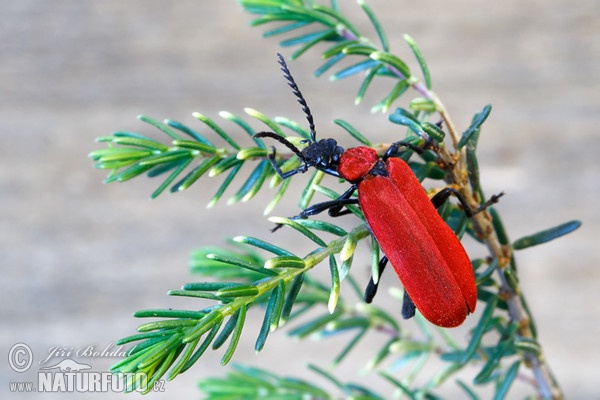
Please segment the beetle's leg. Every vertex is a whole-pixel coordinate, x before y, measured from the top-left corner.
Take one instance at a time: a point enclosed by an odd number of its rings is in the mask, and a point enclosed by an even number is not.
[[[303,164],[296,169],[285,172],[284,173],[277,164],[275,159],[276,151],[274,147],[271,147],[272,151],[268,154],[268,159],[276,173],[283,179],[287,178],[298,173],[305,173],[308,169],[308,161],[299,149],[286,139],[272,132],[264,131],[265,132],[260,132],[254,135],[253,138],[265,138],[267,137],[275,140],[283,144],[295,154],[300,160]]]
[[[347,214],[351,212],[349,209],[342,210],[344,206],[352,204],[358,204],[358,198],[339,198],[334,200],[322,202],[311,206],[307,208],[293,218],[296,219],[304,219],[310,217],[308,216],[316,215],[328,209],[329,216],[335,217]]]
[[[289,177],[298,173],[304,173],[308,168],[306,164],[304,164],[297,168],[289,171],[283,172],[275,160],[276,151],[275,147],[271,146],[272,152],[268,154],[268,159],[272,167],[280,178],[285,179]]]
[[[388,149],[382,158],[384,159],[382,160],[387,160],[387,159],[395,156],[398,155],[400,147],[402,147],[403,146],[412,150],[419,154],[423,153],[424,149],[409,142],[403,141],[399,141],[394,143],[393,143]]]
[[[365,303],[371,303],[377,292],[381,276],[388,262],[387,256],[385,256],[379,261],[378,268],[378,283],[374,283],[373,277],[372,276],[365,290],[364,299]],[[402,307],[401,314],[404,319],[408,319],[414,317],[415,313],[416,307],[414,303],[406,291],[404,290],[403,302]]]
[[[433,145],[433,139],[429,136],[422,146],[417,146],[411,143],[406,141],[402,141],[394,142],[388,149],[382,158],[384,161],[391,157],[397,156],[400,151],[400,147],[405,147],[419,154],[421,154],[427,149]]]
[[[416,307],[414,303],[408,294],[406,290],[404,290],[403,301],[402,307],[401,314],[404,319],[409,319],[413,317],[414,317],[415,313]]]
[[[364,292],[364,301],[367,303],[371,303],[377,292],[381,276],[388,262],[387,255],[381,258],[378,264],[378,269],[377,273],[378,277],[376,284],[372,276]]]
[[[290,219],[305,219],[313,215],[317,215],[324,211],[328,210],[329,216],[335,217],[347,214],[351,212],[349,209],[342,210],[344,206],[352,204],[358,204],[358,199],[351,197],[356,189],[356,185],[352,185],[349,189],[336,199],[315,204],[305,209],[297,215]],[[274,232],[283,225],[278,224],[270,231]]]
[[[458,199],[462,206],[464,210],[467,217],[471,218],[476,214],[484,210],[491,205],[497,202],[504,193],[497,194],[493,195],[490,199],[480,206],[474,209],[468,204],[466,200],[459,191],[451,187],[446,187],[432,197],[431,200],[435,208],[439,208],[446,201],[450,195],[454,195]]]
[[[330,202],[323,202],[326,203],[331,203],[328,213],[331,217],[336,217],[352,213],[347,207],[344,211],[343,209],[345,205],[354,204],[358,204],[358,199],[351,197],[353,193],[357,190],[357,185],[353,185],[337,199]],[[318,206],[318,204],[314,206]]]
[[[307,208],[297,215],[294,219],[303,219],[313,215],[316,215],[328,209],[329,216],[335,217],[346,214],[351,211],[347,209],[342,211],[343,207],[346,205],[358,203],[358,199],[351,197],[356,189],[356,185],[352,185],[350,188],[336,199],[315,204]]]

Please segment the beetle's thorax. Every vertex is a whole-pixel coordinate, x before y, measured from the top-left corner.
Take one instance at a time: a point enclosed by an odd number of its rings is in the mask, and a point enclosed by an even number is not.
[[[385,166],[374,149],[364,146],[351,148],[346,150],[342,155],[339,162],[338,171],[341,177],[351,182],[358,182],[364,178],[369,174],[382,175],[386,175]]]

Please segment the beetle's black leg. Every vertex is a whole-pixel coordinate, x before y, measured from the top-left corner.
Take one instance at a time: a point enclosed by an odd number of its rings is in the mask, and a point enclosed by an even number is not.
[[[332,217],[336,217],[344,215],[352,212],[347,208],[343,211],[343,206],[351,204],[358,204],[358,198],[351,198],[352,194],[357,190],[357,185],[353,185],[337,199],[333,201],[339,204],[335,204],[330,207],[328,213]]]
[[[412,150],[419,154],[423,153],[423,148],[418,146],[416,146],[409,142],[403,141],[400,141],[393,143],[388,149],[382,158],[383,160],[387,160],[387,159],[395,156],[398,155],[400,147],[402,147],[403,146]]]
[[[349,213],[350,210],[341,210],[346,205],[357,204],[359,199],[351,197],[356,189],[356,185],[354,185],[336,199],[315,204],[307,208],[293,218],[296,219],[304,219],[310,216],[316,215],[328,209],[329,216],[335,217]]]
[[[264,131],[258,133],[253,136],[255,138],[264,138],[266,137],[271,138],[283,144],[289,149],[301,160],[303,164],[299,167],[291,171],[283,172],[277,164],[275,160],[276,151],[274,147],[271,147],[272,151],[268,156],[268,159],[276,173],[283,179],[287,178],[298,173],[305,173],[308,169],[308,165],[307,160],[299,149],[286,139],[277,134],[273,132]]]
[[[278,175],[283,179],[284,179],[297,173],[302,172],[301,167],[298,168],[284,173],[279,166],[275,160],[276,150],[272,145],[271,149],[271,153],[269,153],[268,158],[269,161],[272,167],[277,174]]]
[[[377,283],[375,283],[373,277],[371,277],[364,294],[364,301],[367,303],[371,303],[377,292],[381,276],[388,262],[387,256],[383,256],[379,262],[378,267],[378,273],[377,271],[378,276]]]
[[[308,216],[316,215],[326,210],[329,210],[329,215],[335,217],[346,214],[350,212],[349,210],[345,210],[341,211],[345,205],[356,204],[358,203],[358,199],[354,198],[340,199],[322,202],[309,207],[304,210],[296,216],[295,215],[294,219],[304,219],[310,217]]]
[[[382,158],[384,161],[391,157],[397,156],[399,152],[400,147],[405,147],[419,154],[421,154],[427,149],[433,145],[433,140],[430,136],[426,141],[423,146],[417,146],[411,143],[406,141],[402,141],[394,142],[388,149]]]
[[[379,276],[378,283],[374,283],[374,280],[372,276],[365,290],[364,301],[367,303],[371,303],[377,292],[381,276],[388,262],[387,256],[385,256],[379,261],[378,270],[378,274]],[[406,291],[405,289],[403,299],[401,314],[404,319],[408,319],[414,317],[415,313],[416,307],[414,303]]]
[[[402,307],[401,314],[404,319],[409,319],[413,317],[414,317],[415,313],[416,307],[414,303],[408,294],[406,290],[404,290],[403,301]]]
[[[347,214],[352,211],[347,209],[343,210],[344,206],[358,203],[358,199],[351,197],[356,189],[356,185],[352,185],[349,189],[336,199],[315,204],[305,209],[297,215],[290,219],[305,219],[310,216],[319,214],[324,211],[328,210],[329,216],[335,217]],[[278,224],[270,231],[274,232],[283,225]]]
[[[446,187],[432,197],[431,200],[435,208],[439,208],[446,201],[450,195],[454,195],[458,199],[462,206],[464,210],[467,217],[471,218],[476,214],[484,210],[491,205],[497,202],[504,193],[497,194],[493,195],[490,199],[476,209],[471,208],[465,199],[459,191],[451,187]]]

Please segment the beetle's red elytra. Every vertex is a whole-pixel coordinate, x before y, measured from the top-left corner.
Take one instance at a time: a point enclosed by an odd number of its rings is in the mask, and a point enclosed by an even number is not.
[[[468,314],[475,310],[477,298],[476,283],[470,260],[458,238],[440,216],[409,166],[402,159],[390,158],[385,162],[388,176],[370,174],[379,158],[375,150],[367,147],[357,147],[346,150],[341,157],[338,168],[341,177],[357,184],[359,204],[370,229],[416,307],[427,320],[441,327],[454,327],[462,324]]]

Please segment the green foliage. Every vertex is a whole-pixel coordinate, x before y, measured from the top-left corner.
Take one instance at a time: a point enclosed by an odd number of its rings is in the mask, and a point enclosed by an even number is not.
[[[580,222],[572,221],[511,242],[496,209],[490,207],[469,220],[455,204],[447,203],[440,210],[441,216],[461,238],[465,233],[486,246],[490,254],[473,260],[481,312],[473,323],[465,342],[454,339],[449,331],[431,325],[417,313],[415,330],[410,332],[396,314],[362,302],[362,290],[350,271],[360,241],[368,240],[372,263],[376,268],[381,255],[376,239],[372,238],[358,206],[346,206],[357,220],[354,228],[349,230],[323,220],[270,217],[275,226],[295,230],[299,237],[314,244],[314,250],[304,256],[263,239],[247,236],[235,237],[227,247],[206,247],[193,251],[190,262],[191,272],[201,277],[168,295],[195,298],[204,306],[196,310],[153,309],[135,312],[134,317],[153,320],[138,326],[138,333],[120,340],[118,344],[134,344],[127,357],[113,366],[112,371],[124,374],[144,373],[149,379],[147,389],[160,378],[173,379],[196,363],[209,348],[222,351],[221,365],[231,361],[243,335],[255,335],[255,351],[265,348],[269,334],[292,322],[288,335],[299,340],[309,337],[323,339],[351,333],[343,349],[330,360],[333,367],[343,362],[358,344],[375,333],[385,335],[362,368],[375,373],[394,390],[412,399],[439,398],[436,392],[449,382],[455,382],[469,398],[478,399],[477,386],[492,386],[497,399],[504,398],[519,375],[526,375],[525,367],[532,368],[540,397],[559,398],[561,393],[547,368],[532,316],[521,291],[513,251],[544,243],[579,228]],[[298,57],[322,42],[328,46],[321,54],[325,62],[314,71],[317,77],[336,66],[332,79],[363,75],[356,102],[360,102],[375,77],[393,77],[390,91],[372,109],[386,112],[398,98],[413,88],[419,95],[408,102],[408,109],[398,108],[387,117],[392,124],[406,127],[405,140],[418,145],[430,139],[428,150],[416,156],[411,149],[401,154],[421,181],[425,179],[440,187],[453,183],[475,207],[486,203],[475,152],[482,127],[492,108],[488,105],[475,115],[460,139],[440,99],[431,91],[432,81],[423,54],[409,35],[404,37],[421,70],[424,82],[413,76],[404,59],[390,52],[385,32],[371,9],[362,1],[357,2],[375,28],[378,46],[359,32],[334,0],[328,6],[300,0],[239,0],[243,9],[258,16],[252,22],[253,27],[276,23],[264,36],[296,35],[283,40],[280,45],[297,47],[291,58]],[[204,177],[226,175],[208,206],[214,205],[231,185],[238,187],[228,202],[249,201],[267,182],[280,187],[265,212],[270,212],[284,195],[292,179],[282,180],[273,170],[267,158],[270,151],[246,120],[227,111],[218,115],[249,136],[251,147],[234,140],[231,132],[204,115],[195,113],[207,134],[172,120],[160,122],[145,116],[138,117],[168,136],[168,144],[133,132],[118,132],[97,139],[108,147],[89,153],[97,168],[110,170],[106,182],[123,182],[142,175],[163,178],[151,198],[155,198],[167,189],[174,192],[186,190]],[[204,378],[199,385],[208,398],[339,398],[314,384],[239,365],[221,378]],[[271,118],[253,109],[244,110],[255,121],[300,147],[310,138],[309,131],[296,122],[283,118]],[[319,171],[313,173],[299,199],[300,209],[309,206],[315,194],[336,200],[340,195]],[[315,365],[309,368],[335,387],[344,397],[360,399],[388,398],[358,385],[344,383]],[[359,143],[384,153],[389,145],[374,143],[346,121],[334,121]],[[276,152],[276,162],[283,171],[295,170],[301,163],[291,152]],[[331,280],[327,285],[312,277],[310,270],[326,260]],[[263,319],[259,332],[244,332],[245,321],[258,315]],[[477,368],[471,383],[452,378],[466,367]],[[432,375],[428,362],[433,356],[443,363]],[[247,179],[238,181],[240,170],[250,171]],[[391,291],[400,303],[402,298],[401,291]],[[349,285],[351,296],[340,290]],[[452,150],[448,150],[444,141],[452,141]],[[130,391],[143,383],[133,382]]]
[[[559,225],[516,240],[513,244],[513,248],[516,250],[524,249],[530,247],[544,243],[560,237],[569,233],[579,228],[581,225],[580,221],[573,220]]]
[[[256,368],[236,365],[233,370],[228,373],[226,377],[222,378],[209,378],[200,382],[199,387],[206,395],[207,399],[241,398],[288,399],[296,399],[300,400],[308,398],[330,398],[326,391],[310,383],[298,379],[281,377],[269,372]]]
[[[385,32],[371,8],[363,1],[357,2],[367,16],[377,34],[379,44],[373,43],[368,37],[361,34],[354,24],[343,15],[337,1],[332,1],[330,6],[315,3],[311,1],[302,1],[238,0],[239,4],[248,12],[258,15],[250,25],[259,26],[277,22],[282,23],[274,28],[266,31],[262,36],[269,37],[293,34],[297,35],[281,41],[280,45],[284,47],[299,46],[290,57],[294,59],[321,43],[333,43],[322,52],[323,64],[315,70],[315,76],[320,76],[335,67],[339,67],[331,76],[332,81],[359,75],[364,76],[355,100],[357,104],[361,102],[374,77],[390,77],[398,81],[387,95],[373,107],[373,111],[386,112],[399,97],[411,86],[423,94],[425,98],[410,104],[412,109],[436,111],[437,106],[426,90],[431,88],[431,77],[423,55],[416,43],[410,36],[404,35],[405,40],[417,59],[425,82],[424,87],[417,77],[413,76],[409,68],[403,60],[391,52]],[[354,61],[357,56],[360,60]]]
[[[107,148],[90,152],[89,157],[96,162],[94,167],[111,171],[105,181],[106,183],[127,181],[143,174],[153,178],[167,176],[152,194],[150,198],[156,198],[168,188],[173,192],[186,190],[204,175],[215,177],[228,172],[222,184],[208,204],[209,208],[218,201],[243,167],[253,160],[262,159],[229,200],[230,204],[251,199],[260,189],[268,178],[272,178],[271,185],[281,184],[281,180],[275,175],[265,158],[268,153],[266,146],[259,140],[254,140],[256,146],[243,148],[218,124],[206,116],[195,112],[194,116],[205,125],[224,142],[222,147],[217,147],[202,134],[178,122],[170,120],[160,122],[145,116],[137,117],[142,121],[150,124],[169,136],[171,140],[170,146],[148,137],[136,133],[126,132],[116,132],[109,136],[101,137],[96,140],[108,144]],[[283,134],[282,128],[286,128],[305,137],[309,134],[295,122],[282,118],[271,119],[253,109],[246,109],[247,114],[265,124],[267,128]],[[241,117],[227,112],[223,112],[219,115],[224,119],[232,122],[251,137],[257,132]],[[279,202],[288,186],[283,184],[268,207],[267,211],[271,209]],[[291,159],[283,168],[292,168],[297,164],[297,160]],[[184,173],[194,161],[197,165]]]

